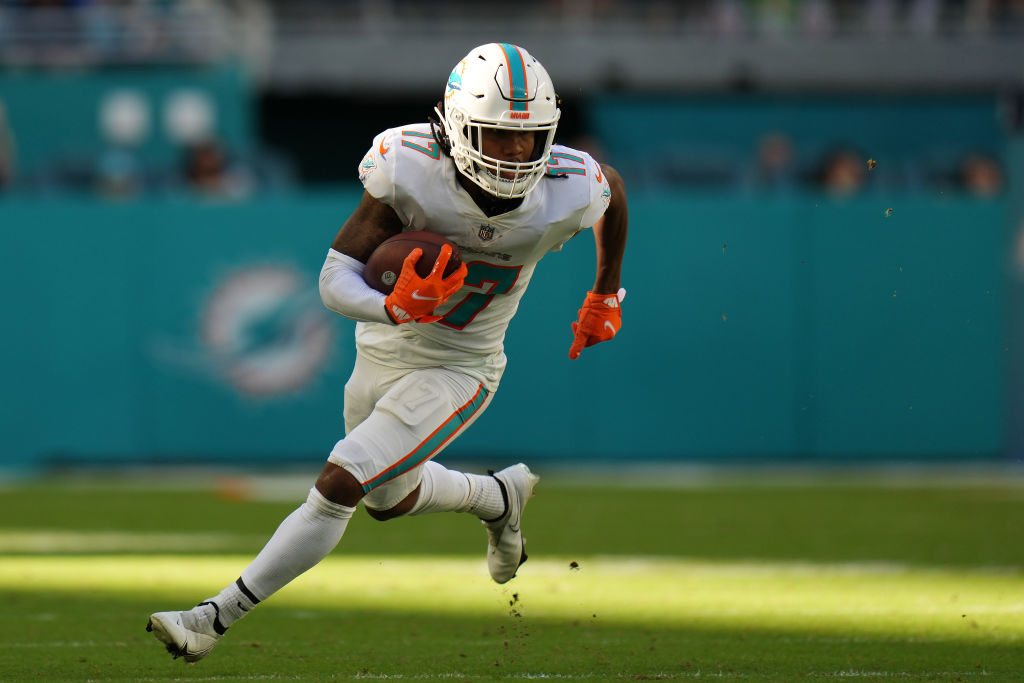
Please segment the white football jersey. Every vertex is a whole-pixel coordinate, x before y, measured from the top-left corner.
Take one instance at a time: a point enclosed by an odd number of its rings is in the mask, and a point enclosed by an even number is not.
[[[602,215],[610,202],[610,188],[597,162],[587,153],[557,145],[553,146],[548,174],[514,211],[488,218],[458,183],[456,165],[441,150],[426,123],[385,130],[375,138],[372,147],[360,163],[359,176],[367,192],[396,211],[408,230],[428,230],[444,236],[458,245],[469,271],[463,287],[435,313],[445,317],[439,322],[394,325],[362,322],[357,324],[356,339],[359,352],[384,365],[403,368],[442,366],[458,369],[476,377],[493,391],[505,367],[503,343],[507,328],[530,281],[536,264],[547,253],[557,249],[581,230],[592,226]]]

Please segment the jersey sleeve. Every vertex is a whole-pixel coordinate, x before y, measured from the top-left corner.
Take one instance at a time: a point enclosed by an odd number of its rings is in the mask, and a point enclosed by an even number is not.
[[[592,227],[604,213],[610,204],[611,196],[610,186],[598,162],[589,154],[585,156],[587,173],[587,177],[592,178],[589,187],[590,192],[589,203],[583,213],[580,227],[584,229]]]
[[[365,189],[370,195],[392,208],[404,223],[408,223],[408,218],[404,213],[397,200],[398,153],[396,147],[400,134],[400,130],[392,128],[384,131],[375,137],[372,145],[359,164],[358,175]]]

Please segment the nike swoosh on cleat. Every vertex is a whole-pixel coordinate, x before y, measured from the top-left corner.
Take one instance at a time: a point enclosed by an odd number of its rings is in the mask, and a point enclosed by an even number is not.
[[[440,297],[423,296],[419,294],[418,290],[415,290],[411,293],[411,297],[416,300],[422,300],[427,301],[431,300],[435,301],[439,301]]]
[[[604,326],[610,329],[613,336],[617,331],[612,323],[608,321],[604,321]]]

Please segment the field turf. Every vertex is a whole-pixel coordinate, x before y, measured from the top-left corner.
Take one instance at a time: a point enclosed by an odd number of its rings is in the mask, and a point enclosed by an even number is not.
[[[189,478],[73,478],[0,485],[0,680],[244,681],[253,680],[498,680],[505,679],[632,680],[720,678],[759,681],[853,678],[860,680],[1024,681],[1024,482],[1015,478],[845,477],[713,477],[696,485],[690,478],[575,482],[564,475],[545,476],[524,521],[531,559],[507,586],[495,586],[486,575],[483,529],[469,515],[435,515],[378,523],[358,511],[342,544],[330,557],[235,625],[209,658],[191,666],[171,659],[144,628],[149,612],[190,606],[234,579],[280,521],[301,501],[309,480],[232,478],[196,472]]]

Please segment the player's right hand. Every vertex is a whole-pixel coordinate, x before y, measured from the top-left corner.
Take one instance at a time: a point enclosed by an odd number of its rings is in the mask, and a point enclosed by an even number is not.
[[[584,348],[612,339],[622,326],[621,303],[625,296],[625,289],[620,288],[617,293],[602,294],[588,291],[583,305],[578,312],[578,320],[570,324],[574,339],[569,352],[570,359],[577,359]]]
[[[419,248],[413,249],[404,260],[402,269],[393,290],[385,299],[385,305],[388,316],[397,324],[415,321],[420,322],[435,322],[442,317],[432,315],[433,311],[451,297],[462,286],[468,270],[464,263],[454,272],[446,278],[442,277],[452,254],[452,247],[445,243],[429,275],[425,278],[420,277],[414,268],[424,252]]]

